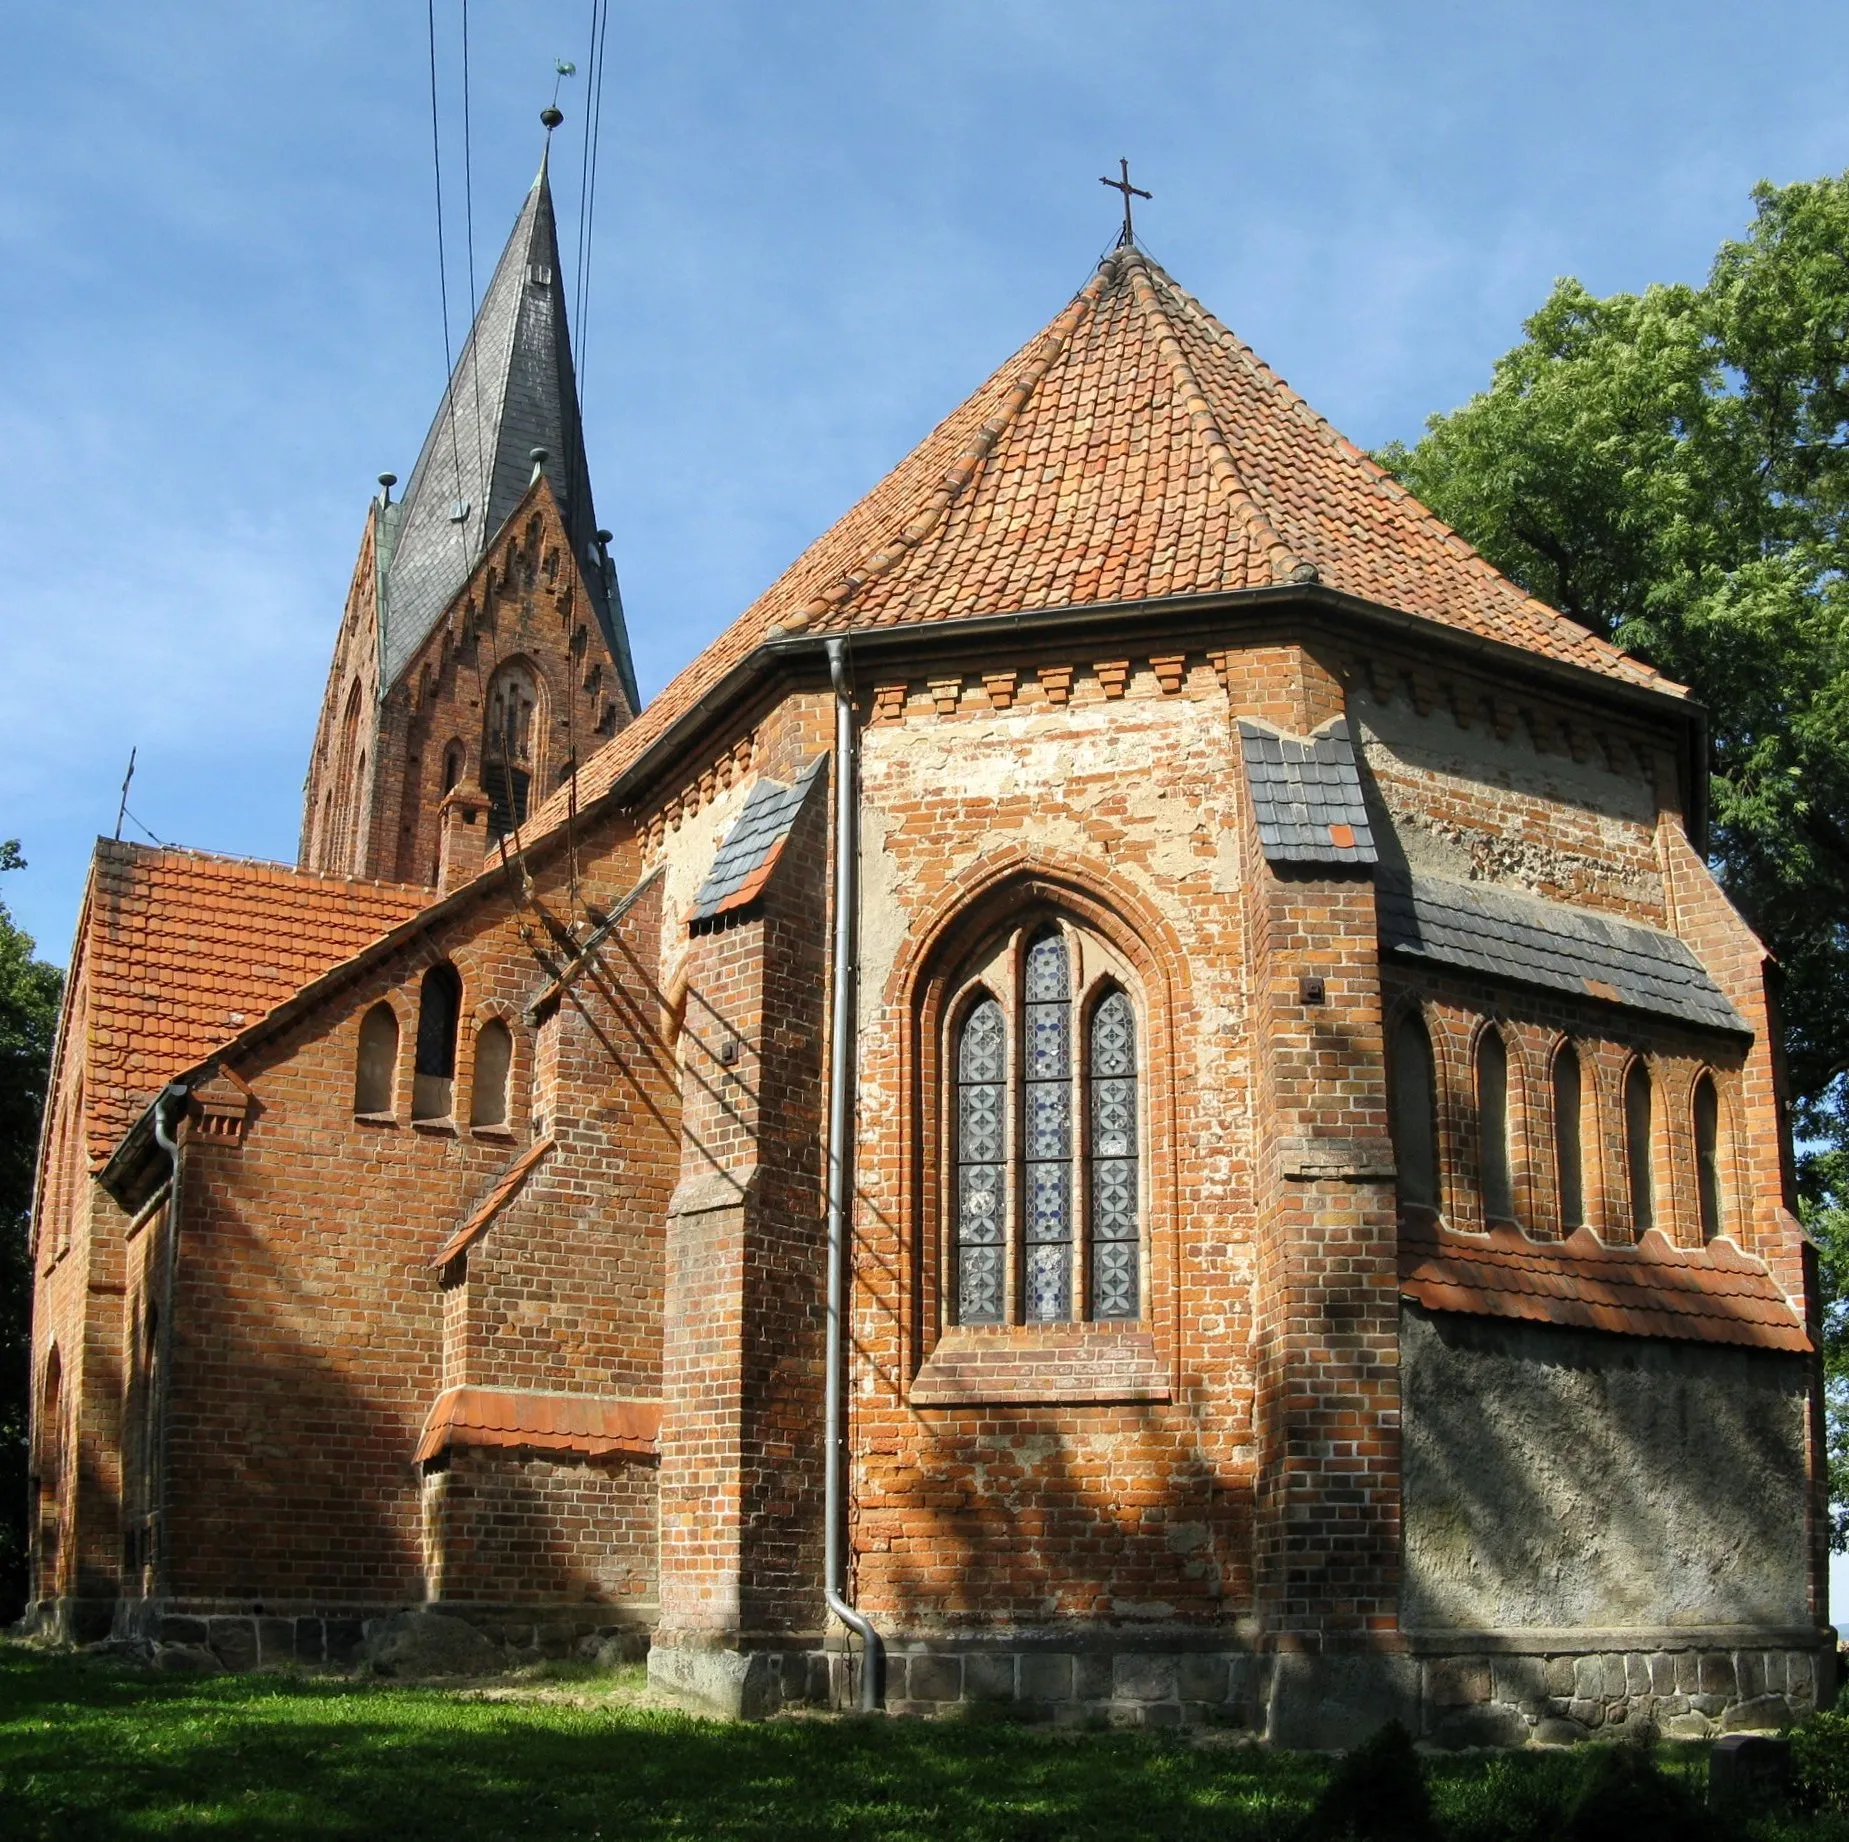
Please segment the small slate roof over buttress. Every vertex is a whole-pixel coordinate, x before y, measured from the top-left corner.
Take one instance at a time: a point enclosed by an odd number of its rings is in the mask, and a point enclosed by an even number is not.
[[[827,757],[822,755],[801,772],[790,786],[765,778],[755,783],[740,813],[720,845],[710,871],[690,908],[689,921],[700,922],[748,905],[766,886]]]
[[[1239,722],[1244,767],[1263,851],[1268,861],[1369,865],[1378,861],[1346,718],[1337,716],[1305,739],[1289,736],[1246,718]]]
[[[576,786],[579,803],[595,799],[774,631],[842,632],[1265,588],[1304,579],[1476,639],[1494,641],[1629,684],[1675,693],[1679,687],[1508,580],[1328,423],[1143,251],[1118,248],[1061,311],[811,546],[623,730],[585,763]],[[530,839],[564,823],[569,802],[561,792],[536,813]]]
[[[1382,949],[1399,956],[1432,961],[1528,985],[1592,997],[1719,1031],[1750,1036],[1751,1030],[1684,941],[1663,931],[1531,896],[1435,878],[1381,877],[1378,910]]]
[[[239,1034],[240,1029],[427,905],[431,892],[420,887],[351,880],[305,872],[286,865],[99,838],[75,949],[87,1002],[85,1113],[91,1158],[100,1162],[163,1085]]]
[[[562,272],[547,168],[543,163],[487,288],[401,501],[387,509],[381,611],[381,685],[390,687],[440,619],[531,484],[533,448],[547,449],[546,473],[561,506],[572,549],[633,708],[638,702],[619,593],[594,540],[597,526],[575,382]]]

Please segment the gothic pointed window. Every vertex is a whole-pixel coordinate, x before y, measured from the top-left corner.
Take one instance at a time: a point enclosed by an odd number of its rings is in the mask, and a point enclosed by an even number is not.
[[[1060,923],[1015,929],[996,947],[955,1015],[948,1051],[952,1078],[952,1311],[959,1324],[1054,1324],[1075,1320],[1135,1321],[1143,1310],[1138,1014],[1128,988],[1105,970],[1109,958]],[[995,996],[997,988],[1017,993],[1012,1005]],[[1077,973],[1082,958],[1091,968],[1084,987]]]

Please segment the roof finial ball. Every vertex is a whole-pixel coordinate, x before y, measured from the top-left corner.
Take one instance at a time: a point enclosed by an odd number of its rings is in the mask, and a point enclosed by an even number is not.
[[[391,489],[397,482],[398,475],[391,472],[383,472],[377,476],[377,481],[382,490],[382,504],[391,505]]]
[[[540,119],[548,134],[563,122],[564,117],[562,112],[554,105],[549,105],[540,112]]]
[[[535,483],[544,475],[547,463],[550,457],[547,449],[543,447],[534,447],[530,452],[529,458],[532,464],[532,472],[529,484]]]

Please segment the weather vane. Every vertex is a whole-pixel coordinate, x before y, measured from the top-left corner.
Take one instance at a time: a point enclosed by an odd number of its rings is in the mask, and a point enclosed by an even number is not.
[[[1136,187],[1129,181],[1127,158],[1120,157],[1121,178],[1117,180],[1101,177],[1099,183],[1123,193],[1124,218],[1118,247],[1130,245],[1134,242],[1134,234],[1131,201],[1133,197],[1152,199],[1151,192]]]
[[[564,78],[574,76],[576,72],[576,63],[555,58],[555,84],[551,102],[546,109],[542,110],[540,118],[549,135],[565,119],[557,106],[560,84]]]

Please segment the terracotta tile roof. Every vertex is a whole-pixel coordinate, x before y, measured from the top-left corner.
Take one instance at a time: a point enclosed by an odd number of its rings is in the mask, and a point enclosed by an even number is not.
[[[161,1086],[239,1034],[241,1028],[430,902],[428,889],[307,874],[287,865],[99,839],[77,940],[88,990],[86,1105],[91,1159],[101,1163]]]
[[[822,632],[1233,590],[1279,584],[1309,565],[1326,585],[1416,616],[1636,684],[1674,690],[1667,680],[1513,585],[1313,410],[1140,250],[1119,250],[1042,333],[1016,354],[824,535],[580,772],[578,801],[595,799],[777,627]],[[567,794],[557,793],[534,818],[528,842],[564,821]]]
[[[432,1406],[422,1429],[414,1462],[423,1462],[453,1445],[563,1452],[592,1458],[623,1454],[644,1458],[657,1458],[661,1410],[660,1401],[463,1386],[444,1391]]]
[[[1707,1341],[1803,1353],[1812,1347],[1804,1323],[1763,1265],[1723,1239],[1697,1250],[1677,1247],[1653,1229],[1635,1246],[1607,1246],[1585,1227],[1557,1243],[1532,1240],[1512,1225],[1499,1225],[1486,1235],[1458,1235],[1411,1216],[1400,1228],[1401,1293],[1430,1310],[1515,1318],[1637,1336]]]
[[[489,1193],[448,1239],[430,1263],[433,1268],[441,1268],[471,1247],[486,1231],[498,1215],[516,1196],[531,1172],[552,1149],[554,1142],[550,1136],[536,1141],[517,1157],[503,1173]]]

